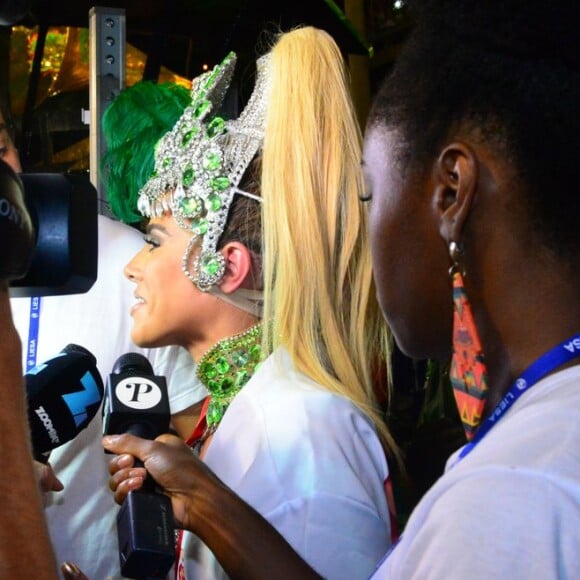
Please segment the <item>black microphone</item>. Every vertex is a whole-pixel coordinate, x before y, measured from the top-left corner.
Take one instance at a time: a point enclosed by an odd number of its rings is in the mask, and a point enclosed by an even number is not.
[[[96,357],[86,349],[74,344],[69,344],[53,358],[29,370],[24,376],[33,451],[36,460],[45,462],[50,451],[71,440],[88,425],[99,409],[103,396],[103,382],[96,366]]]
[[[122,576],[130,578],[165,578],[175,560],[175,539],[172,507],[169,498],[158,490],[150,477],[141,489],[129,492],[117,515],[117,528]],[[170,410],[165,377],[155,375],[149,360],[139,353],[127,353],[118,358],[107,381],[103,409],[103,434],[129,433],[151,440],[169,431]]]

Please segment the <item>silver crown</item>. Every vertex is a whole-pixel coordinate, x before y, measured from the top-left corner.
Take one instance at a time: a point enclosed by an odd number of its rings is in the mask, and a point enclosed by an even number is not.
[[[262,145],[263,141],[269,79],[268,68],[269,56],[262,57],[258,62],[258,74],[254,90],[245,108],[237,119],[228,120],[212,113],[220,107],[232,78],[237,59],[235,53],[230,53],[218,66],[194,80],[192,88],[192,101],[175,125],[157,144],[155,154],[155,169],[153,175],[140,191],[137,210],[146,217],[159,217],[166,211],[171,211],[178,225],[194,234],[182,261],[183,272],[204,292],[222,279],[225,268],[224,258],[217,250],[219,238],[223,232],[234,195],[239,194],[255,197],[237,188],[248,166]],[[193,274],[189,269],[189,256],[196,240],[202,237],[201,251],[195,261]]]

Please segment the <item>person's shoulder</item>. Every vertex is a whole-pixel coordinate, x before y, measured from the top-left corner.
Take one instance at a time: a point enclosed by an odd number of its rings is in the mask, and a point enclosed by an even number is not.
[[[308,412],[313,416],[317,415],[323,418],[334,412],[349,415],[362,413],[354,403],[346,397],[334,392],[313,380],[297,368],[288,352],[284,348],[279,348],[262,363],[253,377],[242,392],[257,405],[271,409],[279,409],[281,413],[288,412],[294,408]]]
[[[99,233],[104,233],[108,235],[131,238],[143,241],[143,234],[135,227],[103,214],[98,214],[98,225]]]
[[[320,436],[317,446],[337,446],[346,449],[367,447],[371,450],[380,450],[380,443],[373,423],[363,411],[348,398],[333,392],[317,383],[295,368],[287,352],[283,350],[278,350],[264,361],[254,376],[232,403],[232,409],[240,421],[253,423],[253,429],[260,429],[264,437],[278,441],[284,440],[284,447],[290,447],[294,445],[307,446],[313,444],[311,438],[315,432]]]
[[[128,253],[130,258],[144,246],[143,233],[134,227],[104,215],[98,215],[98,222],[99,244],[99,254],[110,253],[112,257],[117,254],[122,255],[125,260]]]

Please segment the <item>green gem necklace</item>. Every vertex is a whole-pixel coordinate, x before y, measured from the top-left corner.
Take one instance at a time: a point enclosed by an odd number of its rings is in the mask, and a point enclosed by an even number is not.
[[[220,340],[203,355],[197,367],[197,376],[207,388],[211,395],[207,411],[206,420],[208,431],[213,432],[217,427],[229,405],[242,388],[250,379],[265,357],[261,346],[262,332],[262,327],[260,323],[234,336]]]

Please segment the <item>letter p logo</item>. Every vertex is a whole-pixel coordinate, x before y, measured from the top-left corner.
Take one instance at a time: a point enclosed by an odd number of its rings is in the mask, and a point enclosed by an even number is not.
[[[134,409],[148,409],[156,407],[162,399],[162,394],[161,390],[157,384],[149,379],[141,377],[131,377],[122,380],[115,386],[115,395],[124,405]]]

